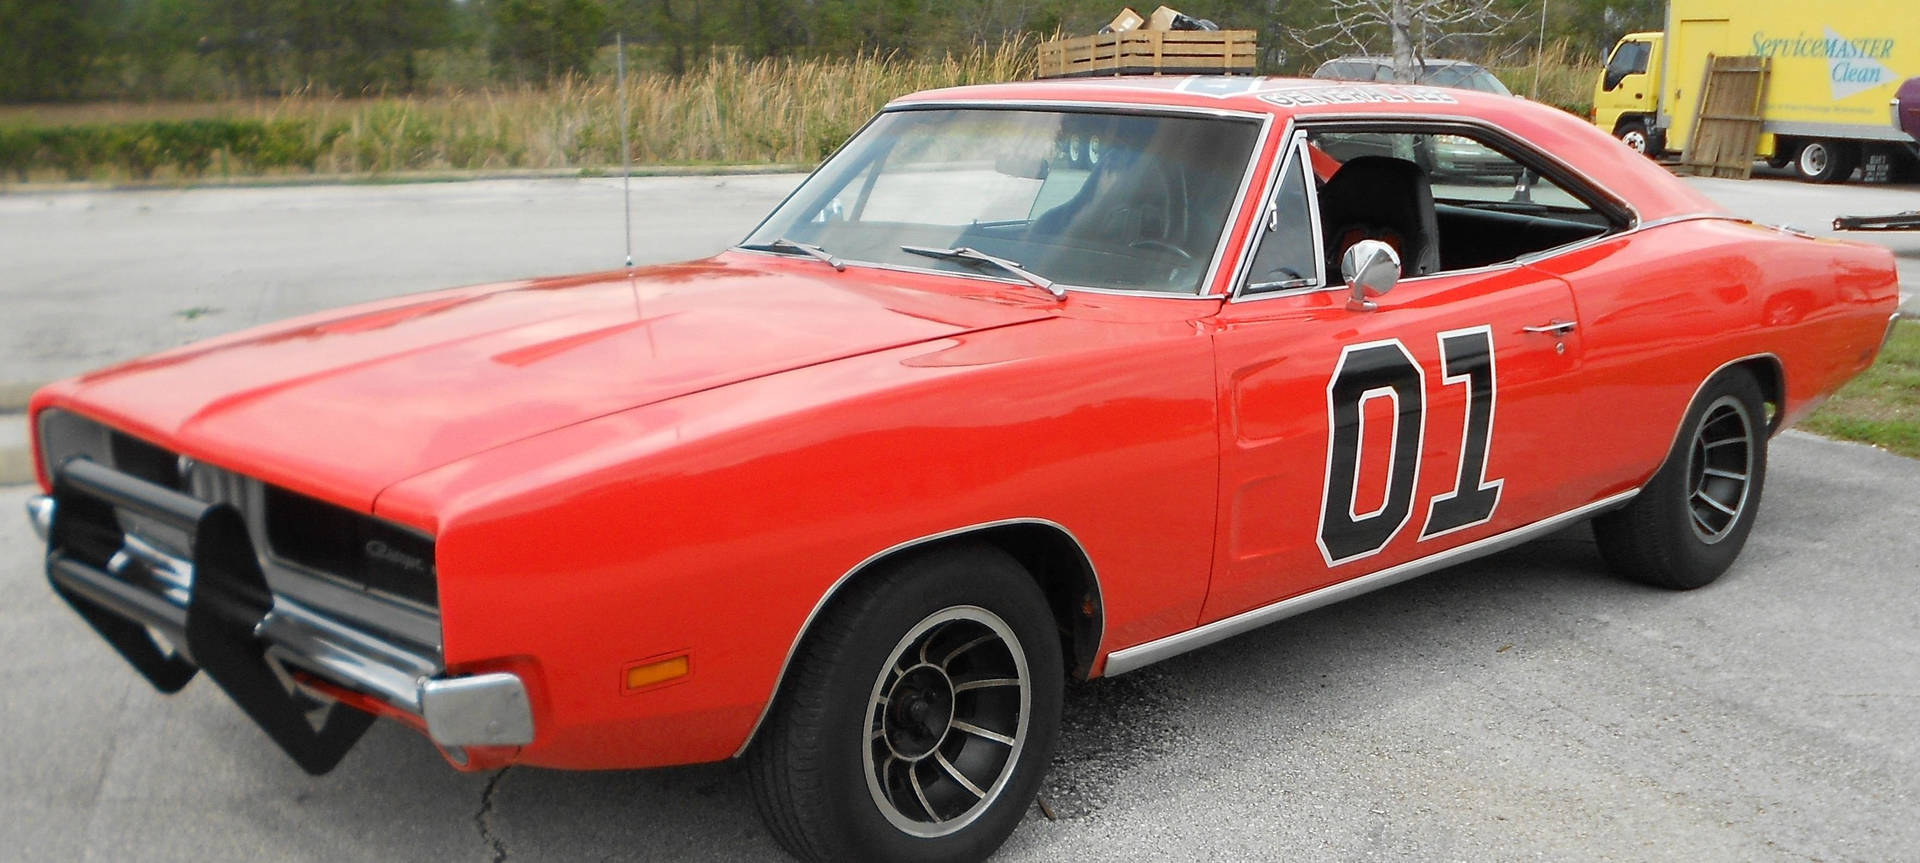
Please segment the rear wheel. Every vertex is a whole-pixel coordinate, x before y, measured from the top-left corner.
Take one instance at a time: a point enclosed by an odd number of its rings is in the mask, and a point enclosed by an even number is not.
[[[1751,373],[1736,368],[1721,374],[1705,387],[1683,421],[1682,432],[1662,468],[1627,507],[1594,520],[1594,531],[1604,558],[1619,575],[1645,584],[1680,590],[1697,588],[1715,581],[1740,553],[1758,510],[1765,478],[1768,438],[1762,391]]]
[[[1820,183],[1843,183],[1850,177],[1858,163],[1858,150],[1848,143],[1822,140],[1812,140],[1805,143],[1800,149],[1795,161],[1796,173],[1804,180]]]
[[[989,547],[967,547],[928,554],[850,588],[818,622],[799,651],[764,732],[748,756],[756,804],[773,835],[788,851],[805,860],[974,861],[990,855],[1017,825],[1034,795],[1057,736],[1064,676],[1059,638],[1043,595],[1016,561]]]

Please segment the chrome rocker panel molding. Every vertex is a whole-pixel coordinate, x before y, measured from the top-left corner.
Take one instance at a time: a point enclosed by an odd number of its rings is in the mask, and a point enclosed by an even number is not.
[[[1215,621],[1196,628],[1110,653],[1102,676],[1116,676],[1177,655],[1212,644],[1280,620],[1514,546],[1583,519],[1626,504],[1640,491],[1636,489],[1616,494],[1550,518],[1364,576],[1328,586]]]

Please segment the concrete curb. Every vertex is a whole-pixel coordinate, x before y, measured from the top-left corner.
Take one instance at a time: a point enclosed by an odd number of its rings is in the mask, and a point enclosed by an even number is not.
[[[0,381],[0,415],[25,413],[32,393],[45,384],[43,383],[33,383]]]
[[[0,486],[33,482],[35,478],[26,430],[26,417],[24,413],[10,413],[0,412]]]
[[[155,182],[122,182],[0,183],[0,194],[44,194],[143,191],[174,191],[215,188],[259,188],[343,185],[385,185],[523,179],[603,179],[620,177],[619,167],[601,167],[460,171],[415,171],[361,174],[328,174],[199,178],[189,181]],[[813,170],[814,164],[777,163],[734,165],[668,165],[636,166],[630,170],[633,177],[692,177],[803,173]]]

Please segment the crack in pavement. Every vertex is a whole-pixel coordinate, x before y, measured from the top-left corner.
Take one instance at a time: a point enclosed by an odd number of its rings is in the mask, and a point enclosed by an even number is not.
[[[481,837],[487,844],[492,852],[491,863],[505,863],[508,854],[504,841],[494,833],[489,821],[494,805],[494,798],[501,781],[512,767],[503,767],[490,778],[482,792],[479,811],[474,815],[474,822]]]

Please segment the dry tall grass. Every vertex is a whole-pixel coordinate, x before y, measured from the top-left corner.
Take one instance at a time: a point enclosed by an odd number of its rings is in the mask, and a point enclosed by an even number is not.
[[[1599,56],[1578,51],[1564,39],[1545,45],[1543,50],[1516,58],[1510,56],[1485,58],[1482,63],[1516,94],[1527,95],[1543,103],[1557,106],[1582,116],[1588,116],[1592,103],[1594,87],[1603,64]]]
[[[612,79],[566,81],[546,89],[527,88],[466,92],[440,96],[346,99],[297,94],[277,100],[0,108],[0,130],[77,126],[107,126],[175,119],[231,119],[289,123],[304,129],[319,156],[311,166],[260,167],[218,152],[204,170],[212,176],[283,172],[374,174],[413,170],[604,169],[619,165],[619,97]],[[856,58],[746,61],[722,56],[687,74],[630,73],[627,92],[633,118],[631,157],[639,165],[814,163],[843,141],[886,101],[904,93],[946,86],[1027,79],[1033,75],[1034,41],[1018,39],[933,61],[867,54]],[[1539,100],[1585,114],[1599,64],[1559,43],[1532,57],[1486,57],[1486,64],[1517,93],[1530,93],[1539,75]],[[123,179],[144,175],[106,157],[64,153],[66,162],[31,163],[17,172],[28,179]],[[150,176],[162,180],[179,178],[182,170],[162,163]]]
[[[146,106],[120,105],[0,109],[0,127],[100,124],[186,117],[296,121],[309,127],[320,152],[313,171],[352,174],[431,169],[600,168],[619,165],[619,96],[614,80],[572,80],[544,89],[526,88],[418,98],[345,99],[294,95],[279,100]],[[886,55],[865,55],[849,59],[770,59],[752,62],[720,58],[683,76],[630,72],[627,89],[633,124],[631,155],[636,164],[805,163],[819,161],[888,100],[913,90],[1032,77],[1033,43],[1017,40],[935,60],[912,60]],[[209,174],[243,172],[232,161],[216,157]],[[114,165],[100,165],[93,175],[101,180],[124,178]]]

